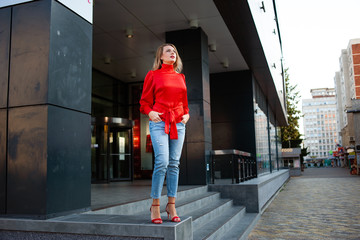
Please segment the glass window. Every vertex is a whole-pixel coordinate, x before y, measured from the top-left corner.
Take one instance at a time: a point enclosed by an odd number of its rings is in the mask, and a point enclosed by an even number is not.
[[[257,163],[258,175],[268,172],[270,172],[269,151],[268,140],[267,121],[267,117],[265,113],[261,110],[257,104],[256,103],[255,109],[257,110],[255,114],[255,123],[256,145],[256,157]]]
[[[270,147],[271,157],[271,161],[272,171],[277,170],[277,163],[276,158],[277,160],[276,143],[276,129],[274,125],[270,123]]]

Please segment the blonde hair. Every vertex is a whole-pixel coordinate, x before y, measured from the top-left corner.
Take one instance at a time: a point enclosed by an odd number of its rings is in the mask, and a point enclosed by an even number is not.
[[[169,43],[165,43],[158,47],[153,65],[152,71],[153,70],[157,70],[161,68],[162,64],[161,55],[162,57],[164,47],[166,46],[170,46],[173,47],[176,53],[176,60],[173,66],[175,71],[179,73],[182,71],[182,67],[183,67],[182,61],[175,46],[174,45]]]

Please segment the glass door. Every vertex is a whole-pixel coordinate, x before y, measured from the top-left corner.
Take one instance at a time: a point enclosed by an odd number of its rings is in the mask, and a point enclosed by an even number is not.
[[[92,131],[92,138],[91,142],[92,150],[91,157],[92,155],[92,182],[105,182],[127,180],[133,180],[133,142],[132,129],[133,125],[131,121],[119,118],[106,118],[97,122],[93,118]]]
[[[132,158],[130,141],[131,139],[131,131],[127,129],[123,129],[115,127],[111,128],[110,127],[108,143],[109,149],[108,157],[109,161],[108,160],[109,166],[109,179],[113,181],[116,180],[131,180],[132,163],[131,158]]]
[[[91,175],[92,182],[108,182],[108,163],[107,159],[108,133],[108,125],[98,125],[92,124],[91,151],[91,165],[92,177]]]

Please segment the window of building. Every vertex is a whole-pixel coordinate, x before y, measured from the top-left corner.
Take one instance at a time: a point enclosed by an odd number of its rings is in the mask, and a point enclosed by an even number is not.
[[[270,171],[269,151],[268,140],[267,122],[268,120],[266,115],[258,105],[259,104],[256,104],[255,109],[257,109],[257,113],[255,115],[255,123],[256,145],[256,149],[257,157],[256,155],[258,174],[262,174]]]

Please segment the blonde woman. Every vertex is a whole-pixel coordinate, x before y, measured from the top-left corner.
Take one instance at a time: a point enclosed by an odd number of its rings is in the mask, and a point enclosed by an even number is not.
[[[148,115],[150,119],[149,125],[152,144],[154,149],[155,161],[152,182],[151,196],[153,200],[151,208],[151,221],[156,224],[161,224],[162,220],[160,216],[160,199],[165,177],[166,175],[166,181],[168,201],[166,208],[167,216],[174,222],[179,222],[181,221],[176,212],[175,203],[178,185],[179,168],[180,158],[185,136],[185,126],[189,119],[189,113],[185,75],[180,73],[182,69],[182,62],[177,50],[173,44],[165,43],[158,48],[152,70],[148,72],[144,82],[143,90],[140,102],[140,109],[141,113]]]

